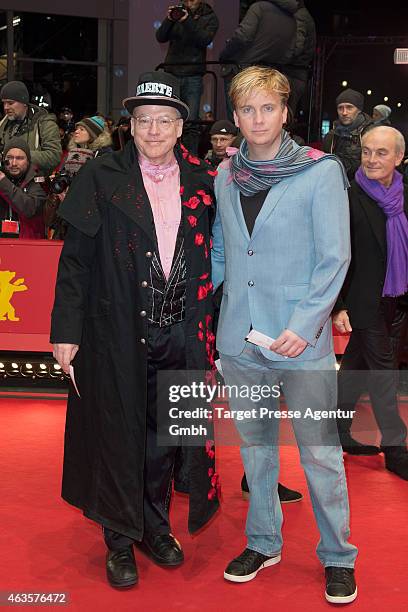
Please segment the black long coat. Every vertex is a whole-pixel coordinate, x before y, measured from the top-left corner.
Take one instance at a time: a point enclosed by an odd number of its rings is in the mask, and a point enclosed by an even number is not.
[[[383,288],[386,274],[387,251],[386,232],[386,215],[374,200],[368,196],[356,182],[352,181],[349,193],[350,209],[352,260],[344,284],[334,308],[334,312],[347,308],[352,328],[364,329],[376,324],[379,314]],[[404,186],[404,207],[405,213],[408,219],[408,186]]]
[[[88,162],[76,177],[59,212],[70,225],[60,259],[52,319],[51,342],[80,344],[80,348],[73,362],[76,380],[81,399],[70,389],[67,412],[62,495],[65,500],[82,509],[86,516],[114,530],[140,541],[143,535],[143,474],[146,427],[147,377],[147,319],[139,313],[149,310],[149,292],[144,283],[149,277],[151,252],[158,251],[152,212],[143,184],[134,143],[130,141],[123,151],[115,152]],[[212,286],[210,282],[210,226],[212,210],[212,172],[208,166],[177,146],[175,150],[180,167],[181,194],[187,273],[186,319],[186,368],[196,370],[211,369],[213,361],[213,335],[211,329]],[[214,453],[211,440],[203,447],[191,447],[182,452],[187,463],[190,499],[189,530],[194,532],[204,525],[218,508],[218,478],[214,470]]]

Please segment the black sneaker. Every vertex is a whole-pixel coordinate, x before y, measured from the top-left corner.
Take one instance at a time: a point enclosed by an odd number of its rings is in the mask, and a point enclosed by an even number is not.
[[[243,553],[231,561],[224,572],[224,578],[229,581],[242,583],[254,579],[259,571],[264,568],[274,565],[280,562],[281,558],[281,554],[269,557],[250,549],[246,548]]]
[[[295,490],[291,490],[280,483],[278,483],[278,494],[281,504],[288,503],[292,503],[297,502],[303,499],[303,495],[299,492]],[[250,497],[249,489],[245,472],[241,481],[241,486],[242,496],[245,501],[249,501]]]
[[[354,569],[343,567],[330,566],[325,568],[326,584],[325,598],[329,602],[335,604],[345,604],[353,602],[357,596],[357,588],[354,576]]]

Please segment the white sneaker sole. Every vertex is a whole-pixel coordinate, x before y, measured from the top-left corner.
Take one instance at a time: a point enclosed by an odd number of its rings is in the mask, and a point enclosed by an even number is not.
[[[267,567],[273,566],[281,561],[281,556],[280,554],[267,560],[254,572],[250,574],[244,576],[240,576],[229,574],[226,572],[224,572],[224,577],[226,580],[238,583],[242,583],[250,581],[254,579],[259,571]]]
[[[325,596],[326,600],[330,603],[337,604],[345,604],[353,602],[357,597],[357,586],[355,592],[351,595],[345,597],[341,597],[331,596],[326,593],[328,592],[325,592]]]

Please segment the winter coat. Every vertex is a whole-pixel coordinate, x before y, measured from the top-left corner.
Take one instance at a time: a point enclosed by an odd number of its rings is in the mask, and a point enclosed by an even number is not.
[[[166,71],[180,77],[197,75],[201,75],[205,73],[206,52],[207,46],[211,43],[214,38],[219,26],[219,21],[213,9],[207,3],[202,2],[194,13],[190,13],[186,20],[181,23],[172,21],[166,17],[156,32],[156,38],[159,43],[164,43],[169,42],[169,48],[165,59],[165,63],[179,63],[184,60],[190,64],[197,64],[194,66],[189,65],[173,66],[166,67]]]
[[[336,132],[336,128],[340,125],[339,121],[334,121],[334,128],[327,133],[323,141],[323,151],[327,153],[332,153],[338,156],[342,162],[346,170],[349,180],[353,179],[356,172],[361,163],[361,139],[363,134],[366,130],[373,122],[370,116],[362,112],[362,119],[358,127],[344,134],[340,135]]]
[[[60,214],[70,224],[60,259],[52,319],[51,342],[74,343],[80,346],[73,363],[80,398],[70,389],[67,413],[62,496],[65,500],[82,509],[86,516],[138,541],[143,537],[143,477],[146,429],[147,393],[147,355],[148,321],[145,315],[149,310],[151,296],[147,287],[153,253],[158,251],[152,212],[143,183],[134,143],[130,141],[124,149],[92,160],[81,169],[60,208]],[[185,325],[187,369],[204,370],[213,367],[214,339],[212,332],[212,295],[210,253],[210,219],[212,211],[212,172],[207,165],[176,146],[176,155],[180,168],[180,175],[185,256],[187,269]],[[184,447],[182,455],[188,467],[190,503],[189,528],[193,533],[206,523],[218,507],[217,476],[214,472],[214,452],[211,439],[204,447]]]
[[[262,65],[273,66],[280,63],[290,47],[294,44],[296,32],[296,23],[294,15],[297,10],[297,0],[261,0],[251,5],[243,19],[220,55],[220,61],[235,61],[242,67],[253,65]]]
[[[20,230],[19,234],[19,238],[24,239],[45,239],[45,228],[43,218],[43,208],[46,197],[45,192],[41,186],[41,182],[36,181],[39,177],[35,166],[31,163],[24,178],[16,184],[6,176],[0,181],[0,215],[2,219],[9,218],[9,206],[11,206],[12,212],[12,218],[19,221]]]
[[[32,104],[29,104],[26,117],[21,123],[9,119],[7,115],[0,121],[0,146],[3,149],[10,139],[16,136],[24,138],[27,142],[30,149],[32,163],[38,166],[39,170],[44,174],[50,174],[59,164],[62,152],[59,130],[55,115],[49,113],[44,109]]]
[[[309,69],[313,61],[316,47],[316,30],[315,23],[313,18],[305,7],[303,1],[298,1],[299,8],[294,15],[296,22],[296,35],[294,40],[286,55],[282,58],[282,71],[289,77],[297,78],[303,80],[307,80]]]

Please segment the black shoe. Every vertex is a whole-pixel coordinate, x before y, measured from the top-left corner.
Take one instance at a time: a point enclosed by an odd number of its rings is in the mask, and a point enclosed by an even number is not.
[[[224,578],[227,580],[240,583],[247,582],[255,578],[258,572],[262,569],[276,564],[280,562],[281,558],[280,554],[270,557],[264,555],[251,549],[246,548],[243,553],[231,561],[224,572]]]
[[[291,490],[280,483],[278,483],[278,493],[281,504],[288,503],[292,503],[297,502],[303,499],[303,495],[299,492],[295,490]]]
[[[354,439],[349,435],[345,436],[341,436],[341,443],[343,451],[351,455],[362,456],[370,456],[379,454],[382,450],[378,447],[373,445],[369,445],[363,444]]]
[[[408,452],[406,448],[402,447],[384,447],[385,463],[385,468],[394,473],[401,478],[408,481]]]
[[[182,564],[184,560],[184,554],[178,541],[170,534],[147,535],[147,533],[142,542],[138,544],[145,553],[158,565],[171,567],[178,566]]]
[[[138,574],[132,545],[127,548],[115,551],[116,550],[108,550],[106,558],[106,570],[108,582],[112,587],[121,588],[129,588],[138,583]]]
[[[350,568],[330,566],[325,568],[326,584],[325,598],[328,602],[336,604],[343,604],[350,603],[356,599],[357,595],[357,588],[354,575],[354,569]]]
[[[278,495],[281,503],[291,503],[299,501],[304,497],[300,492],[290,489],[279,483],[278,484]],[[249,489],[245,472],[242,478],[241,483],[242,496],[244,500],[248,501],[250,497]]]

